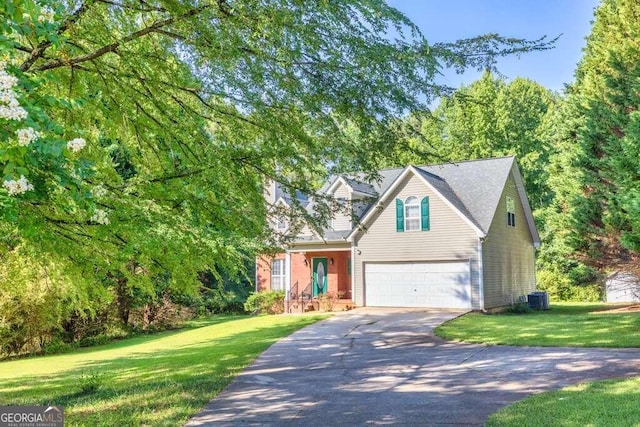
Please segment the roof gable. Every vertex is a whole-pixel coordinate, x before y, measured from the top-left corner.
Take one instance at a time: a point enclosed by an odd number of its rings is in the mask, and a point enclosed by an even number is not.
[[[335,176],[326,183],[321,190],[324,194],[330,194],[341,184],[360,194],[374,197],[379,194],[378,198],[362,211],[360,221],[349,234],[341,238],[349,239],[359,232],[374,215],[377,207],[381,206],[389,196],[403,181],[408,174],[414,174],[435,193],[457,214],[474,229],[480,238],[487,235],[497,211],[502,194],[510,174],[513,175],[529,229],[535,246],[539,246],[539,237],[518,167],[514,156],[458,162],[417,167],[411,166],[378,171],[379,180],[372,182],[366,182],[364,173],[342,177]],[[314,203],[311,199],[307,208],[312,212]]]
[[[407,166],[395,179],[392,184],[388,186],[374,204],[375,207],[381,207],[392,193],[398,188],[409,174],[413,174],[417,177],[438,196],[457,214],[468,224],[474,229],[479,236],[484,236],[486,233],[477,225],[464,206],[460,204],[451,188],[439,177],[413,166]],[[361,224],[364,224],[372,218],[377,209],[370,208],[365,214],[361,220]],[[357,225],[347,237],[351,238],[363,229]]]

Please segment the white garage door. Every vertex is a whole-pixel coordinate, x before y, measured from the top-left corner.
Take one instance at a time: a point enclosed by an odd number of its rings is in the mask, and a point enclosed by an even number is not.
[[[470,281],[469,262],[429,262],[417,263],[368,263],[364,264],[365,274],[365,306],[400,307],[467,308],[471,308]]]

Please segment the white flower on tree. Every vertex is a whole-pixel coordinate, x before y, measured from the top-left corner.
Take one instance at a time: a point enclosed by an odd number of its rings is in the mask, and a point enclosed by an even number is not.
[[[81,150],[85,147],[86,143],[85,139],[81,138],[76,138],[66,143],[67,144],[67,148],[71,151],[75,153]]]
[[[27,111],[21,107],[17,99],[17,95],[12,88],[17,85],[18,79],[5,71],[6,63],[4,62],[0,62],[0,118],[10,120],[24,120],[27,116]]]
[[[9,195],[14,195],[21,194],[34,189],[33,185],[23,176],[22,174],[18,180],[4,180],[3,185],[7,190]]]
[[[108,192],[108,191],[104,186],[100,185],[96,186],[91,190],[91,192],[94,197],[101,197],[105,196]]]
[[[10,90],[17,84],[18,80],[15,76],[11,75],[4,70],[3,66],[1,69],[0,67],[0,91],[1,91],[5,92]]]
[[[14,120],[18,121],[23,120],[27,117],[27,112],[21,107],[14,107],[0,106],[0,118],[2,118],[10,120]]]
[[[32,142],[40,137],[40,133],[34,130],[34,129],[30,127],[28,128],[20,129],[16,131],[17,136],[18,140],[18,144],[21,146],[28,146]]]
[[[94,222],[99,223],[97,224],[107,225],[110,223],[107,212],[105,210],[99,209],[95,209],[93,216],[89,219]]]
[[[41,23],[53,23],[54,21],[55,16],[55,12],[51,7],[47,6],[43,6],[41,9],[40,15],[38,17],[38,22]]]

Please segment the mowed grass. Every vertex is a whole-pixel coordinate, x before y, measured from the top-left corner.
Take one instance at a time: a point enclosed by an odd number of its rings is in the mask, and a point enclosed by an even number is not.
[[[300,328],[327,317],[327,315],[306,315],[301,316],[225,317],[212,318],[200,322],[191,329],[138,337],[102,346],[85,349],[67,354],[0,362],[0,404],[5,405],[64,405],[66,426],[133,426],[142,425],[175,426],[183,424],[221,390],[245,367],[274,342]]]
[[[596,313],[611,307],[603,304],[553,303],[550,310],[538,311],[528,314],[491,314],[471,313],[445,323],[435,330],[436,335],[449,340],[500,345],[531,346],[608,347],[616,348],[627,347],[640,347],[640,313]]]
[[[636,426],[640,424],[640,377],[621,380],[608,380],[571,386],[554,392],[545,393],[527,398],[503,409],[490,416],[487,422],[486,426],[555,426],[568,427],[599,426]]]

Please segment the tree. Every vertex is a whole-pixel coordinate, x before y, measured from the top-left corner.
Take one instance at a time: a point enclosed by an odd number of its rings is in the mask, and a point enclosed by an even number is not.
[[[132,305],[154,303],[162,292],[197,293],[199,271],[240,275],[245,259],[269,241],[262,187],[266,179],[276,179],[292,191],[315,192],[313,184],[332,172],[369,169],[389,143],[375,138],[392,118],[422,107],[445,89],[432,82],[440,67],[491,67],[496,56],[550,47],[546,39],[530,42],[489,35],[454,43],[429,44],[408,19],[379,0],[337,0],[332,2],[201,0],[77,0],[61,1],[7,0],[0,4],[0,166],[3,184],[0,188],[0,226],[10,234],[89,286],[108,286],[114,295],[124,322]],[[9,252],[17,245],[7,244],[4,249]]]
[[[640,6],[637,2],[624,0],[605,0],[597,10],[591,34],[588,38],[585,52],[576,72],[576,82],[571,88],[565,121],[571,123],[572,131],[564,133],[563,139],[559,141],[563,154],[554,162],[553,169],[558,176],[551,184],[556,194],[555,211],[557,219],[556,227],[567,251],[571,256],[601,270],[619,268],[640,270],[638,260],[640,230],[638,222],[638,185],[640,181],[637,157],[640,146],[640,134],[638,130],[639,85],[640,69],[636,61],[640,54],[639,24]]]
[[[549,203],[550,194],[546,184],[546,170],[551,149],[543,134],[557,102],[556,96],[540,85],[527,79],[517,78],[510,82],[495,77],[487,70],[479,80],[445,97],[432,113],[417,113],[399,123],[397,127],[400,141],[391,163],[407,163],[422,164],[434,161],[456,161],[510,155],[517,156],[529,197],[534,209],[542,207]]]

